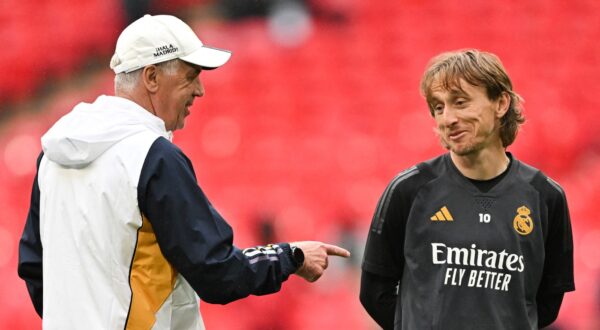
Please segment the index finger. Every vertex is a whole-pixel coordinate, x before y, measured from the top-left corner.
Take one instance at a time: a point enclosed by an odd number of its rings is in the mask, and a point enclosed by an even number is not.
[[[338,256],[343,257],[350,257],[351,253],[347,250],[338,246],[333,245],[324,243],[324,246],[328,255]]]

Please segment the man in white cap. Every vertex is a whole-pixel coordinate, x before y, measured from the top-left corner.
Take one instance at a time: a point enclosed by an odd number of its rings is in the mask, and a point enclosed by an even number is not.
[[[111,64],[115,74],[115,96],[100,96],[93,104],[81,103],[56,123],[42,138],[43,151],[37,161],[38,171],[33,185],[30,209],[19,248],[19,275],[25,280],[35,308],[47,329],[204,329],[199,309],[199,297],[207,302],[224,304],[253,294],[259,295],[277,292],[285,280],[294,273],[312,282],[320,277],[327,266],[328,255],[349,256],[349,252],[339,247],[319,242],[280,243],[241,250],[234,246],[232,229],[212,206],[197,183],[191,162],[171,141],[172,131],[181,129],[194,99],[203,96],[204,89],[199,77],[200,71],[218,68],[229,60],[230,52],[203,45],[191,28],[176,17],[146,15],[126,28],[119,37]]]

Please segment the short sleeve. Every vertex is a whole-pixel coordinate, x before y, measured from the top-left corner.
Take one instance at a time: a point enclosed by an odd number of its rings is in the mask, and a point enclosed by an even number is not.
[[[406,221],[411,205],[411,178],[420,172],[415,166],[401,173],[392,180],[385,190],[378,203],[372,220],[366,244],[362,266],[363,270],[369,272],[380,275],[397,279],[401,277],[404,265],[404,253],[403,249]]]
[[[562,188],[550,178],[544,177],[545,184],[541,191],[542,197],[547,206],[548,214],[548,233],[545,244],[545,258],[543,274],[538,293],[548,294],[557,293],[561,293],[575,290],[574,280],[573,259],[573,241],[570,217],[566,196]]]

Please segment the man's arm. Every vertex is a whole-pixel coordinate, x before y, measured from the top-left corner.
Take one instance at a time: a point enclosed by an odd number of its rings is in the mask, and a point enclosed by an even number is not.
[[[368,272],[363,270],[361,279],[360,298],[361,303],[370,316],[384,329],[393,329],[395,318],[394,316],[396,308],[397,296],[398,280]]]
[[[375,210],[365,248],[365,252],[362,267],[362,274],[360,296],[360,300],[365,309],[374,320],[385,329],[393,329],[394,324],[401,321],[396,319],[402,316],[396,313],[397,307],[397,287],[401,279],[404,266],[404,254],[403,250],[406,218],[411,207],[413,192],[417,190],[421,179],[413,180],[420,171],[414,167],[401,173],[391,181],[381,197]]]
[[[562,188],[556,182],[540,173],[534,179],[533,184],[539,192],[547,207],[548,213],[548,233],[545,239],[545,259],[541,282],[538,290],[536,299],[538,312],[538,324],[540,328],[550,325],[558,316],[565,292],[574,291],[573,242],[569,211],[566,196]]]
[[[537,303],[538,319],[538,327],[542,328],[547,326],[554,322],[558,316],[559,311],[561,306],[564,295],[564,293],[557,293],[553,294],[547,294],[549,295],[538,294],[536,299]]]
[[[31,299],[37,314],[41,317],[43,314],[43,293],[42,270],[42,247],[39,226],[39,209],[40,193],[38,185],[38,176],[36,172],[33,184],[30,202],[30,206],[26,222],[19,245],[18,275],[25,281]],[[43,152],[38,158],[37,163],[38,171],[40,162],[43,156]]]
[[[147,216],[152,225],[159,245],[164,256],[184,277],[203,300],[213,303],[227,303],[247,296],[251,294],[260,295],[277,292],[289,275],[298,271],[299,275],[310,281],[316,280],[327,266],[327,255],[345,255],[349,252],[337,247],[318,242],[298,242],[293,244],[303,249],[305,260],[299,265],[294,258],[290,244],[282,243],[241,250],[233,245],[233,230],[210,203],[198,185],[189,159],[175,146],[163,138],[159,138],[151,147],[143,167],[138,188],[138,199],[141,212]]]
[[[294,247],[300,248],[303,261],[295,273],[297,275],[309,282],[314,282],[320,278],[323,275],[324,271],[328,266],[328,256],[350,257],[350,252],[340,247],[333,245],[320,242],[310,241],[303,241],[299,242],[289,243]]]

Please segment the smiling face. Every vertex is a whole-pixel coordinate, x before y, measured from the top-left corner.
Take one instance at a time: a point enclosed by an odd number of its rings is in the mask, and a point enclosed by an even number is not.
[[[477,153],[485,148],[503,146],[499,133],[500,119],[507,111],[509,102],[508,95],[502,93],[497,100],[489,100],[485,88],[472,85],[460,79],[459,86],[450,86],[446,88],[438,83],[433,83],[427,99],[437,126],[436,128],[442,145],[458,156],[465,156]]]
[[[513,89],[512,83],[499,58],[494,54],[473,49],[464,49],[439,54],[431,59],[421,79],[420,88],[422,94],[427,99],[432,116],[436,117],[432,105],[435,98],[443,98],[443,95],[437,95],[434,99],[433,92],[449,92],[455,100],[460,95],[477,98],[468,100],[470,108],[474,105],[472,101],[478,102],[477,95],[471,93],[473,87],[480,87],[480,91],[485,90],[484,94],[490,103],[500,102],[501,110],[499,133],[504,148],[510,146],[514,141],[520,126],[525,121],[521,105],[522,99]],[[442,144],[454,143],[452,139],[446,141],[442,140]],[[460,102],[455,108],[461,108]],[[476,142],[472,147],[476,147]]]
[[[177,61],[171,68],[158,66],[156,77],[157,81],[157,87],[153,104],[156,116],[160,117],[165,122],[165,126],[168,131],[173,131],[184,127],[185,119],[190,113],[190,109],[195,97],[200,97],[204,95],[204,87],[200,80],[199,75],[201,71],[199,67],[189,64],[183,61]]]

